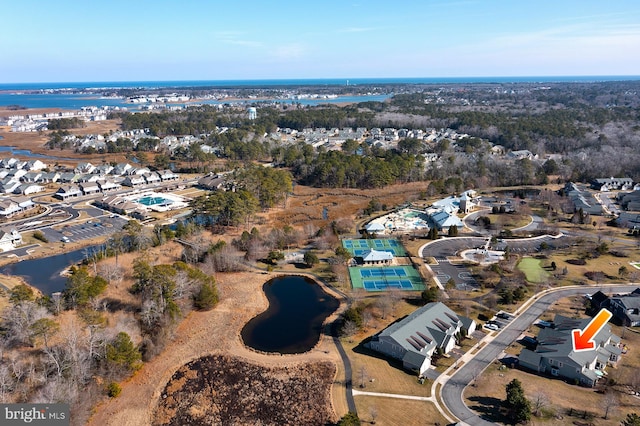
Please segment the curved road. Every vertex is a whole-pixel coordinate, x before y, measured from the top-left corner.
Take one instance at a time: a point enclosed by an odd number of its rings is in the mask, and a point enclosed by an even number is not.
[[[523,312],[511,321],[497,336],[451,376],[443,385],[441,389],[441,398],[444,404],[452,414],[460,420],[471,425],[495,425],[493,423],[481,418],[467,407],[464,402],[462,396],[465,387],[504,351],[506,347],[514,341],[550,306],[557,300],[565,297],[584,294],[585,292],[601,290],[609,292],[629,292],[637,288],[638,284],[633,285],[603,285],[595,287],[577,287],[555,290],[540,296],[535,296],[536,300]]]

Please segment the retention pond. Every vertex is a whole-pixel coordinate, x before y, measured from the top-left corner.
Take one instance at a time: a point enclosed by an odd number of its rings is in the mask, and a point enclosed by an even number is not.
[[[302,353],[310,350],[318,343],[325,319],[339,307],[339,301],[325,292],[314,280],[300,276],[281,276],[264,283],[263,289],[270,305],[267,310],[254,318],[246,324],[241,333],[244,343],[248,346],[260,351],[285,354]]]

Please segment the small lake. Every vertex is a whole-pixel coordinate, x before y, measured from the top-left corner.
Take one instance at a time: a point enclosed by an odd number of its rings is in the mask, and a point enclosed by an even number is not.
[[[281,276],[264,283],[263,289],[269,302],[268,309],[248,322],[241,332],[242,338],[246,345],[260,351],[286,354],[303,353],[313,348],[319,340],[325,319],[339,307],[339,301],[325,292],[314,280],[300,276]]]
[[[68,277],[59,275],[67,268],[82,261],[85,257],[86,252],[93,247],[89,247],[54,256],[47,257],[28,260],[7,265],[0,269],[0,273],[7,275],[21,276],[30,285],[38,289],[44,294],[50,295],[55,292],[63,291]]]

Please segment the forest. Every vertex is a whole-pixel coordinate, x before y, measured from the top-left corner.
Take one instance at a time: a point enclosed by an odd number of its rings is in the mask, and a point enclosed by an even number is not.
[[[559,176],[561,180],[587,181],[602,176],[630,177],[640,181],[640,155],[636,147],[640,141],[640,82],[552,83],[414,85],[384,102],[366,102],[344,106],[328,105],[313,106],[249,103],[259,109],[258,119],[247,119],[245,106],[231,105],[222,109],[205,105],[181,111],[153,113],[118,113],[112,115],[121,119],[123,129],[148,128],[153,136],[203,135],[203,142],[216,147],[216,156],[198,160],[205,165],[216,158],[244,161],[269,161],[291,170],[296,180],[313,186],[372,188],[399,182],[440,179],[456,176],[462,178],[466,186],[483,187],[488,181],[500,185],[544,183],[549,175]],[[469,136],[465,139],[432,143],[420,140],[400,140],[395,149],[381,150],[361,141],[348,141],[342,152],[326,152],[323,146],[316,149],[295,143],[284,143],[269,136],[278,129],[335,128],[359,128],[451,129]],[[509,162],[491,155],[490,148],[495,144],[506,150],[530,150],[537,158],[528,162]],[[144,151],[153,149],[151,143],[133,147],[123,141],[110,145],[110,150]],[[420,155],[437,153],[441,159],[436,168],[422,163]],[[181,150],[173,153],[171,160],[189,159],[189,153]]]

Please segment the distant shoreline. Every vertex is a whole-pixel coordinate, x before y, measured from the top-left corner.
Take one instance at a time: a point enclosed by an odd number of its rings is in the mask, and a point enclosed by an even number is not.
[[[523,83],[579,83],[602,82],[631,81],[640,80],[640,75],[636,76],[518,76],[466,77],[427,77],[405,78],[339,78],[317,79],[257,79],[235,80],[197,80],[137,81],[93,82],[57,82],[5,83],[0,84],[0,93],[5,92],[39,90],[86,90],[93,89],[97,90],[122,89],[149,89],[172,88],[180,89],[197,88],[246,88],[304,86],[342,86],[422,84],[473,84],[492,83],[496,84]]]

